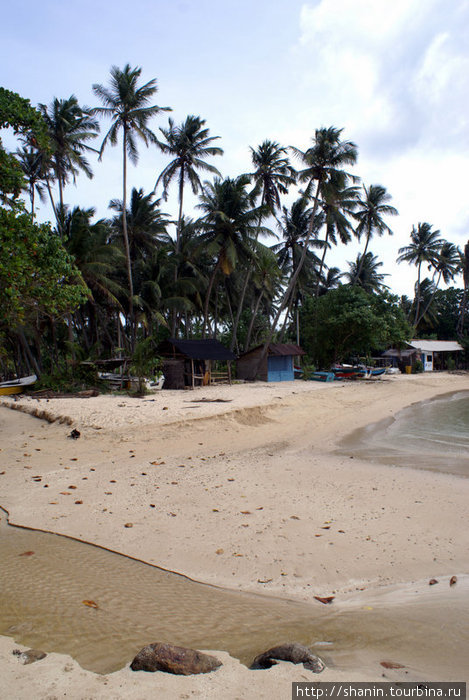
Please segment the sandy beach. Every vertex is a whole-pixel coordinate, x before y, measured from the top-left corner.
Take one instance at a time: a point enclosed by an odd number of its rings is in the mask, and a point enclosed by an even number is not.
[[[424,375],[392,376],[373,382],[238,384],[185,391],[164,391],[139,399],[122,396],[52,399],[0,397],[0,505],[9,512],[10,523],[68,535],[186,575],[200,582],[320,605],[313,596],[334,596],[334,606],[364,605],[365,596],[401,586],[428,587],[428,580],[469,574],[467,521],[469,498],[469,479],[442,473],[377,464],[337,450],[340,440],[351,431],[392,416],[405,406],[449,392],[469,389],[469,375],[437,373]],[[394,679],[397,672],[378,665],[354,669],[328,668],[319,676],[285,662],[262,673],[250,671],[225,652],[214,652],[225,665],[207,676],[186,678],[131,672],[128,667],[104,677],[84,670],[73,659],[53,653],[31,666],[21,666],[11,651],[19,645],[10,637],[0,638],[0,668],[5,698],[144,698],[152,696],[166,698],[289,698],[293,681]],[[78,440],[69,438],[72,428],[81,432]],[[438,680],[469,680],[444,676],[441,670]]]

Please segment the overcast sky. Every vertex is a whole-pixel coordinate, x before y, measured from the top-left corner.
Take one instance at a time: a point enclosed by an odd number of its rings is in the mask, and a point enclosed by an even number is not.
[[[107,84],[111,65],[142,66],[142,81],[158,78],[157,105],[171,107],[177,124],[189,114],[201,115],[226,154],[212,161],[226,177],[251,170],[249,146],[256,147],[266,138],[306,150],[317,127],[332,126],[344,129],[343,138],[356,142],[360,155],[354,171],[367,184],[385,185],[401,215],[389,221],[395,236],[372,240],[370,248],[382,260],[393,292],[412,295],[416,269],[395,264],[398,248],[408,244],[412,225],[427,221],[447,239],[463,248],[469,237],[468,182],[469,148],[469,0],[135,0],[131,2],[120,0],[16,0],[3,8],[0,35],[0,84],[30,99],[34,105],[75,94],[82,105],[97,106],[91,87],[93,83]],[[64,191],[69,204],[97,208],[97,217],[107,216],[109,199],[121,196],[121,150],[108,148],[101,163],[93,162],[95,178],[89,182],[83,174]],[[139,166],[129,171],[129,187],[143,187],[148,193],[168,160],[153,148],[147,151],[141,144]],[[332,250],[325,262],[345,269],[361,247],[353,246]],[[176,201],[171,199],[161,208],[176,217]],[[151,125],[155,131],[168,122],[165,113]],[[44,207],[39,217],[51,217]]]

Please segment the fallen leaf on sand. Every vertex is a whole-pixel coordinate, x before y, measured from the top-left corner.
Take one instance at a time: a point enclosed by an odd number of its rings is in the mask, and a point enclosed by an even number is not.
[[[228,478],[227,481],[232,482],[236,480],[233,478]]]
[[[173,481],[172,480],[171,485],[176,485],[179,483],[177,481]]]
[[[34,554],[34,551],[28,551],[24,552],[18,555],[21,556],[30,556]]]
[[[297,516],[296,515],[292,515],[291,517],[290,515],[290,519],[296,520],[300,520],[301,519]]]
[[[237,557],[243,557],[244,555],[240,553],[235,552],[235,553],[232,554],[232,556]]]
[[[329,524],[328,526],[322,526],[321,529],[329,530],[330,528]]]
[[[76,499],[75,504],[83,504],[83,501],[81,500],[77,500]]]
[[[429,585],[431,586],[437,584],[438,584],[438,580],[434,578],[433,578],[429,581]]]
[[[451,577],[449,584],[451,586],[455,585],[457,582],[457,575],[456,577],[455,575]]]
[[[249,514],[253,514],[249,511],[241,511],[241,514],[245,515]]]
[[[215,508],[211,510],[213,511],[211,512],[217,512],[215,513],[221,512],[217,509]]]
[[[262,579],[257,579],[257,582],[261,584],[266,584],[272,581],[274,579],[270,578],[269,579],[261,580]]]
[[[216,554],[219,555],[223,554],[224,553],[224,549],[222,548],[220,548],[216,550]]]
[[[132,528],[133,526],[133,524],[131,523],[127,523],[123,526],[126,528]]]
[[[396,662],[388,661],[383,661],[379,664],[385,668],[390,669],[398,669],[405,668],[405,666]]]
[[[67,488],[72,490],[77,489],[77,486],[73,485],[69,485]]]
[[[315,599],[320,602],[324,604],[331,604],[335,597],[336,596],[330,596],[324,597],[314,596]]]
[[[54,505],[58,503],[56,502],[49,502],[49,504],[53,504]]]
[[[60,495],[72,495],[68,492],[60,492]]]
[[[82,603],[86,606],[92,608],[97,609],[99,608],[98,604],[94,601],[90,600],[83,600]]]
[[[155,508],[155,504],[150,504],[151,509],[152,508]]]

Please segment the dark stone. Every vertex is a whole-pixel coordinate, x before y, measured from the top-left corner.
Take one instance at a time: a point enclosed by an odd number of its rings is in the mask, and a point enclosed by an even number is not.
[[[319,673],[324,670],[325,665],[321,659],[315,655],[306,647],[297,643],[288,643],[274,647],[259,655],[255,658],[250,667],[252,669],[266,669],[276,665],[276,660],[288,661],[294,664],[303,664],[304,668],[311,670],[315,673]]]
[[[162,671],[178,675],[188,675],[212,672],[223,664],[215,657],[208,655],[192,649],[180,647],[165,643],[154,643],[144,647],[133,660],[130,667],[133,671],[137,671],[141,670],[149,672]]]
[[[32,649],[26,650],[22,652],[16,648],[12,653],[17,656],[23,665],[31,664],[44,658],[48,655],[41,650]]]

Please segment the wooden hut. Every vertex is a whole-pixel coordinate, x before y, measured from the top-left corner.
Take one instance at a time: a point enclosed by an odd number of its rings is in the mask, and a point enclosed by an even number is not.
[[[224,380],[231,383],[231,361],[236,359],[235,355],[218,341],[214,340],[189,340],[169,339],[159,344],[158,353],[163,361],[163,373],[165,378],[164,389],[182,389],[209,384]],[[218,368],[220,363],[227,363],[227,371],[222,371]]]
[[[288,381],[294,380],[294,357],[306,354],[299,346],[292,344],[269,344],[267,353],[260,364],[259,363],[261,357],[264,349],[264,345],[260,345],[254,348],[240,356],[237,362],[237,376],[241,379],[251,380],[258,379],[269,382]]]

